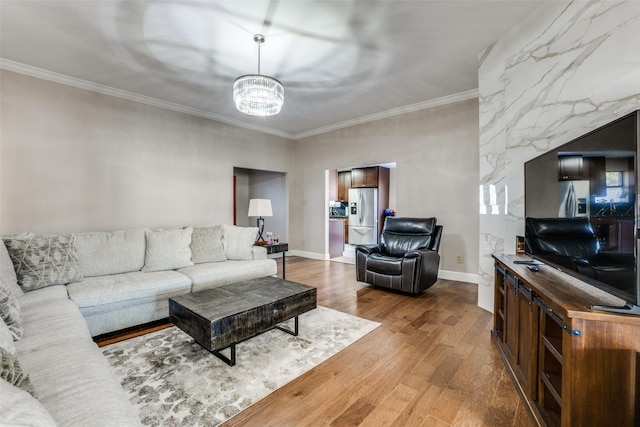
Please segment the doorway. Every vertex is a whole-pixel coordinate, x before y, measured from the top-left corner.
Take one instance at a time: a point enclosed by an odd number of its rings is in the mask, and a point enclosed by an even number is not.
[[[355,246],[354,239],[350,239],[350,231],[349,215],[350,211],[348,194],[351,189],[375,188],[380,197],[376,196],[376,215],[377,221],[375,227],[379,224],[378,235],[384,220],[383,212],[387,209],[396,209],[396,162],[350,167],[325,171],[326,198],[325,203],[326,209],[325,246],[326,260],[355,264]],[[371,183],[364,184],[359,182],[362,171],[376,169],[375,176],[379,178],[375,184]],[[354,181],[350,178],[354,176],[359,177]],[[346,205],[345,214],[341,213]],[[384,173],[379,173],[384,169]]]
[[[273,217],[265,217],[264,232],[270,231],[279,236],[282,242],[289,242],[289,222],[289,204],[287,174],[282,172],[268,171],[234,167],[234,208],[236,225],[242,227],[256,226],[257,218],[248,216],[249,199],[271,199]]]

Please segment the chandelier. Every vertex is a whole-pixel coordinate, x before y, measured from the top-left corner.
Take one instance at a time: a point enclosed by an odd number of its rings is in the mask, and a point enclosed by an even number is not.
[[[235,81],[233,87],[233,98],[237,109],[241,112],[249,115],[258,116],[271,116],[279,113],[284,101],[284,90],[283,86],[277,79],[260,74],[260,45],[265,41],[265,37],[261,34],[256,34],[253,39],[258,45],[258,73],[245,75],[238,77]]]

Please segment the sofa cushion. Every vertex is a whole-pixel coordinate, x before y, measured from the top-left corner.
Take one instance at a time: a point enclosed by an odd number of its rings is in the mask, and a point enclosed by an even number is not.
[[[217,262],[226,260],[225,252],[223,242],[222,226],[218,225],[213,226],[201,227],[194,227],[190,245],[192,262],[195,264],[207,262]]]
[[[16,296],[20,296],[23,292],[18,283],[14,267],[3,239],[0,242],[0,286],[4,287]]]
[[[144,265],[145,255],[145,230],[141,228],[120,231],[80,233],[75,235],[76,239],[75,243],[78,255],[81,271],[84,277],[90,277],[123,273],[141,270]]]
[[[26,391],[35,396],[35,394],[27,373],[22,368],[16,356],[10,353],[3,348],[0,348],[0,379],[6,381],[11,384],[18,387],[23,390]]]
[[[5,426],[26,426],[53,427],[57,426],[51,416],[41,403],[29,393],[17,387],[10,384],[6,381],[0,379],[0,396],[2,396],[2,405],[0,405],[0,419]]]
[[[377,273],[387,275],[401,275],[402,271],[403,257],[392,257],[377,253],[373,253],[366,258],[366,270]]]
[[[239,261],[228,260],[224,262],[208,263],[199,264],[178,270],[181,273],[189,277],[192,282],[192,292],[250,279],[275,275],[277,272],[277,265],[274,259],[260,259],[262,260]]]
[[[146,241],[145,262],[142,271],[149,272],[167,270],[171,270],[193,265],[190,246],[193,229],[190,227],[182,229],[162,230],[151,231],[153,230],[146,230]]]
[[[67,298],[66,289],[62,299],[59,292],[47,292],[40,298],[20,298],[22,309],[24,328],[23,338],[15,343],[17,352],[23,353],[51,348],[68,339],[77,339],[90,340],[91,336],[86,322],[77,306]],[[25,297],[33,294],[60,288],[64,290],[64,286],[56,286],[26,293]]]
[[[70,298],[79,308],[96,307],[108,304],[126,302],[134,305],[136,300],[151,297],[162,298],[179,290],[189,290],[191,286],[191,280],[186,276],[178,272],[169,270],[148,273],[142,272],[134,272],[115,275],[87,278],[83,282],[66,285]]]
[[[0,318],[0,348],[3,348],[11,354],[15,354],[16,350],[12,334],[5,322]]]
[[[14,295],[3,286],[0,285],[0,317],[7,326],[11,333],[14,340],[17,340],[21,338],[23,334],[23,326],[19,303],[15,295]]]
[[[258,227],[241,227],[230,225],[223,225],[223,231],[225,254],[227,260],[252,260],[252,248],[255,243],[258,231]]]
[[[82,280],[82,275],[80,271],[76,249],[74,242],[76,238],[72,235],[49,235],[45,236],[37,236],[30,239],[4,239],[5,243],[14,266],[18,281],[23,290],[27,291],[58,284],[64,284]]]
[[[108,363],[94,342],[85,338],[64,338],[50,347],[34,351],[18,351],[21,364],[28,373],[38,399],[49,412],[58,425],[67,427],[116,426],[134,426],[141,425],[119,382],[114,376]]]

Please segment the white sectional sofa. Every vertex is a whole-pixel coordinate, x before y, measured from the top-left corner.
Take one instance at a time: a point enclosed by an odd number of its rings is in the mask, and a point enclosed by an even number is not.
[[[0,352],[2,362],[2,379],[0,383],[0,425],[119,426],[139,425],[137,416],[92,337],[114,331],[168,317],[168,299],[173,296],[253,278],[273,275],[277,273],[276,261],[267,258],[266,248],[252,246],[258,229],[223,225],[169,230],[134,229],[125,231],[36,236],[32,234],[4,236],[0,251]]]

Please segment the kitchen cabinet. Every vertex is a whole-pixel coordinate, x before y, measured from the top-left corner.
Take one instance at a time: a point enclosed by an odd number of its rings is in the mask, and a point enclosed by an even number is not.
[[[585,179],[584,168],[583,156],[570,155],[572,156],[558,156],[558,177],[559,181],[568,180]]]
[[[334,219],[329,220],[329,252],[330,258],[334,258],[339,257],[343,255],[345,239],[345,231],[344,220]]]
[[[606,197],[606,157],[587,157],[584,159],[585,163],[586,176],[589,180],[590,188],[590,195],[597,197]]]
[[[523,264],[514,264],[515,260],[531,260],[527,256],[494,254],[495,264],[494,287],[494,322],[492,337],[506,368],[523,400],[538,425],[549,426],[638,426],[640,407],[640,340],[640,317],[622,315],[589,310],[590,305],[619,305],[620,301],[610,295],[546,265],[539,266],[539,271],[531,271]]]
[[[348,200],[348,191],[351,187],[351,181],[352,175],[351,171],[344,171],[342,172],[338,172],[337,177],[337,200],[345,202],[349,201]]]
[[[351,188],[357,188],[378,187],[379,167],[367,167],[365,168],[356,168],[351,170]]]

